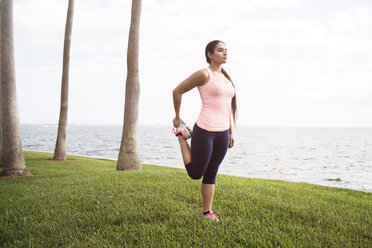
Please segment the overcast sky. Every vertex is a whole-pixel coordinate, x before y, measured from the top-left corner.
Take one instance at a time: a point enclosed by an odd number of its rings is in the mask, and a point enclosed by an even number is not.
[[[219,39],[226,43],[228,51],[228,62],[224,66],[236,84],[239,115],[237,124],[253,126],[372,126],[372,2],[367,0],[237,0],[226,1],[214,0],[143,0],[141,20],[140,55],[139,63],[141,90],[139,124],[164,124],[171,125],[174,115],[172,91],[178,84],[196,70],[207,67],[204,55],[205,46],[210,40]],[[75,5],[71,49],[69,105],[69,124],[123,124],[126,71],[126,53],[130,20],[131,0],[76,0]],[[62,69],[63,43],[68,0],[14,0],[15,61],[20,123],[58,123]],[[188,123],[194,123],[199,114],[201,102],[196,88],[182,96],[181,117]]]

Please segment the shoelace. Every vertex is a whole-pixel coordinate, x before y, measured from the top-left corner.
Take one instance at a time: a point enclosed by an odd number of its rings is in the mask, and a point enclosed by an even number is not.
[[[173,128],[172,131],[175,135],[176,134],[178,133],[176,128]]]
[[[172,131],[175,135],[176,134],[180,132],[181,132],[181,133],[185,130],[189,132],[191,134],[190,128],[189,128],[183,123],[181,123],[177,128],[173,128]],[[179,131],[178,129],[179,129],[182,124],[183,124],[182,128],[183,129]]]

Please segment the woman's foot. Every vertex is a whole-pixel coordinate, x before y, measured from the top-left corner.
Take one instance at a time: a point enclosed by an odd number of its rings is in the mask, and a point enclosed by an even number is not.
[[[184,140],[186,140],[192,137],[192,132],[190,128],[186,126],[186,123],[181,120],[181,122],[177,128],[173,128],[172,131],[175,135],[176,136],[180,135],[182,136]]]
[[[211,220],[219,222],[217,221],[219,221],[219,217],[211,211],[209,211],[209,213],[202,212],[201,215],[203,217]]]

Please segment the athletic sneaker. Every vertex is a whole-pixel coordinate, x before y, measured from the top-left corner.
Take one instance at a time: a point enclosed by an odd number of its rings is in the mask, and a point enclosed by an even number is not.
[[[217,221],[219,221],[219,217],[211,211],[210,213],[204,214],[202,211],[201,216],[211,220],[219,222]]]
[[[181,120],[181,122],[177,128],[173,128],[172,131],[175,135],[176,136],[180,135],[186,140],[192,137],[192,133],[190,128],[186,126],[186,123]]]

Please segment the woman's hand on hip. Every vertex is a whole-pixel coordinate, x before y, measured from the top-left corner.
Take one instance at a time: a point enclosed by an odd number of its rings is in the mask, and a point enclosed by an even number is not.
[[[230,133],[230,139],[229,144],[229,148],[232,148],[234,145],[235,140],[234,137],[233,133]]]

